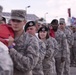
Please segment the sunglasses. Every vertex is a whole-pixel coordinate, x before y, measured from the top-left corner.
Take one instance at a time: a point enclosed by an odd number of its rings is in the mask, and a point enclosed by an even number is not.
[[[62,23],[58,24],[61,25],[65,25]]]

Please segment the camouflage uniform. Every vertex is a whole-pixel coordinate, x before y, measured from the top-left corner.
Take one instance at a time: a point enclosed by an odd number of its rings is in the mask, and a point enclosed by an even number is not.
[[[73,32],[74,38],[74,42],[72,50],[73,50],[73,59],[75,62],[76,65],[76,31],[74,34]]]
[[[68,47],[67,50],[67,54],[65,62],[64,71],[64,75],[70,75],[70,48],[72,45],[72,44],[71,40],[72,42],[71,37],[71,32],[65,28],[63,32],[65,33],[67,39],[68,45],[67,43]]]
[[[71,48],[74,42],[74,38],[73,33],[71,29],[67,27],[65,27],[64,33],[65,33],[68,40],[69,48]]]
[[[54,67],[54,56],[56,53],[54,55],[55,49],[57,52],[58,48],[55,44],[56,40],[53,38],[52,37],[48,38],[45,42],[46,46],[46,53],[45,57],[43,61],[43,67],[44,75],[52,75],[54,73],[54,69],[53,71]]]
[[[71,38],[70,41],[71,39],[71,44],[69,45],[73,45],[74,41],[74,38],[72,29],[70,29],[70,28],[66,26],[65,28],[68,30],[69,30],[69,33],[71,34]]]
[[[73,49],[72,48],[74,47],[72,47],[74,43],[74,37],[73,32],[70,28],[66,27],[65,27],[68,31],[69,29],[69,33],[66,34],[69,36],[70,33],[70,37],[68,38],[69,37],[66,38],[70,41],[67,43],[69,43],[70,55],[70,61],[71,65],[70,63],[71,66],[74,62],[73,58],[74,52],[73,54]]]
[[[66,58],[67,50],[67,41],[66,36],[62,31],[58,29],[55,33],[55,39],[57,40],[59,48],[59,50],[56,56],[55,57],[55,61],[56,71],[57,75],[62,75],[64,64],[65,60],[62,64],[61,60],[61,56],[62,57]]]
[[[37,64],[33,70],[33,75],[44,75],[43,70],[42,62],[46,53],[46,48],[45,44],[42,40],[38,39],[39,43],[39,48],[40,46],[39,51],[40,54],[39,55],[39,60]]]
[[[55,58],[59,50],[58,44],[56,40],[57,39],[51,38],[53,39],[54,47],[53,59],[53,67],[52,65],[53,69],[53,74],[56,74],[55,63],[55,61],[54,56]]]
[[[15,47],[10,49],[10,56],[12,57],[14,64],[14,75],[32,75],[32,70],[36,65],[38,61],[39,57],[39,47],[38,40],[36,39],[37,38],[29,34],[24,32],[20,37],[16,38],[15,39],[15,45],[16,43]]]
[[[43,71],[42,60],[43,60],[46,53],[46,47],[44,42],[38,38],[35,34],[36,31],[33,31],[33,33],[30,33],[28,30],[28,28],[33,27],[35,27],[35,22],[34,21],[31,21],[27,22],[24,29],[25,31],[26,32],[33,35],[34,36],[38,39],[39,45],[39,59],[37,64],[33,70],[32,73],[33,71],[33,75],[44,75]],[[34,30],[34,29],[33,28],[33,30]],[[31,31],[32,31],[32,30],[31,29]]]

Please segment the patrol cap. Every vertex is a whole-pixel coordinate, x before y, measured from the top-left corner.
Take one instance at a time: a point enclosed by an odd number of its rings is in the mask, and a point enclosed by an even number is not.
[[[38,31],[38,33],[41,31],[48,31],[49,29],[45,26],[41,27]]]
[[[22,21],[25,20],[26,12],[25,10],[12,10],[11,13],[11,19],[14,19]]]
[[[65,24],[65,19],[64,18],[60,18],[59,20],[59,24]]]
[[[26,33],[27,28],[33,26],[35,26],[35,22],[34,21],[31,21],[27,22],[24,28],[24,29]]]
[[[0,20],[2,20],[2,12],[3,8],[0,4]]]
[[[51,22],[51,25],[58,25],[58,20],[57,19],[53,19]]]

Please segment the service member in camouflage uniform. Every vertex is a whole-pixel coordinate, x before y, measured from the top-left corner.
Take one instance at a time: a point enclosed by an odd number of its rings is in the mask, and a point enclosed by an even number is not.
[[[39,42],[39,52],[40,52],[39,56],[39,60],[37,64],[33,70],[33,75],[44,75],[42,63],[45,55],[46,53],[46,48],[45,44],[42,40],[38,40]]]
[[[23,27],[25,24],[26,23],[25,18],[26,13],[25,10],[12,10],[11,15],[11,25],[14,31],[15,35],[15,39],[14,39],[11,37],[9,37],[9,41],[8,48],[9,46],[10,55],[14,63],[14,75],[32,75],[32,71],[36,65],[39,59],[39,47],[38,40],[36,39],[37,38],[29,34],[24,32]],[[12,44],[14,40],[15,44],[14,48],[12,45]]]
[[[70,75],[70,49],[71,43],[72,43],[70,39],[71,39],[71,34],[68,29],[65,28],[66,24],[65,26],[65,19],[64,18],[60,18],[59,22],[59,26],[60,30],[64,32],[66,36],[67,40],[68,44],[67,42],[68,47],[67,50],[67,54],[65,62],[64,71],[64,75]]]
[[[73,66],[76,66],[76,26],[74,26],[75,30],[74,34],[73,32],[74,38],[74,43],[72,48],[73,52],[73,60],[75,65]]]
[[[67,40],[69,40],[68,44],[69,43],[70,55],[70,66],[72,66],[74,62],[73,57],[73,49],[72,48],[74,43],[74,39],[73,30],[72,31],[73,27],[72,25],[70,26],[65,26],[65,29],[68,30],[69,34],[68,35],[70,34],[70,38]]]
[[[25,32],[26,32],[33,35],[34,36],[38,39],[39,45],[39,59],[37,64],[33,70],[33,75],[44,75],[43,70],[42,62],[46,53],[46,47],[44,42],[38,38],[37,37],[35,34],[36,32],[36,25],[34,21],[30,21],[28,22],[27,22],[24,28]]]
[[[51,25],[53,31],[54,31],[53,35],[54,34],[56,40],[57,40],[59,48],[59,50],[56,56],[55,57],[55,61],[56,71],[57,75],[62,75],[63,70],[64,66],[65,58],[66,58],[67,46],[67,42],[66,35],[60,30],[58,28],[59,24],[58,26],[58,21],[59,20],[56,19],[52,20]]]
[[[68,30],[70,37],[68,40],[71,42],[69,42],[69,46],[71,49],[74,43],[74,38],[72,29],[68,26],[65,26],[65,29]],[[71,38],[71,39],[70,40],[70,38]]]
[[[56,40],[54,38],[50,37],[49,38],[48,32],[48,28],[44,26],[45,27],[41,27],[38,31],[38,35],[41,40],[43,40],[46,45],[46,53],[45,57],[43,61],[43,67],[44,75],[53,75],[54,73],[54,69],[53,71],[54,67],[54,56],[56,51],[54,50],[58,50],[57,44],[56,45],[53,43],[57,43]]]

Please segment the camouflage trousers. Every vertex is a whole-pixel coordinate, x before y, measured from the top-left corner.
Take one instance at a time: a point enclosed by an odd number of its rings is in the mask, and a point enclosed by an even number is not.
[[[76,64],[76,47],[72,47],[71,52],[71,57],[70,55],[71,59],[71,64],[73,64],[71,65]]]
[[[74,59],[76,65],[76,47],[73,48],[74,52]]]
[[[63,75],[64,66],[65,62],[61,63],[61,57],[57,57],[59,58],[55,58],[55,65],[56,71],[56,75]]]
[[[70,75],[70,55],[67,55],[65,62],[64,67],[63,75]]]
[[[72,66],[74,63],[74,53],[75,55],[74,51],[73,46],[70,50],[70,65]]]
[[[45,61],[45,64],[43,64],[43,69],[44,75],[53,75],[54,73],[54,61],[52,61],[48,60],[50,61]]]

